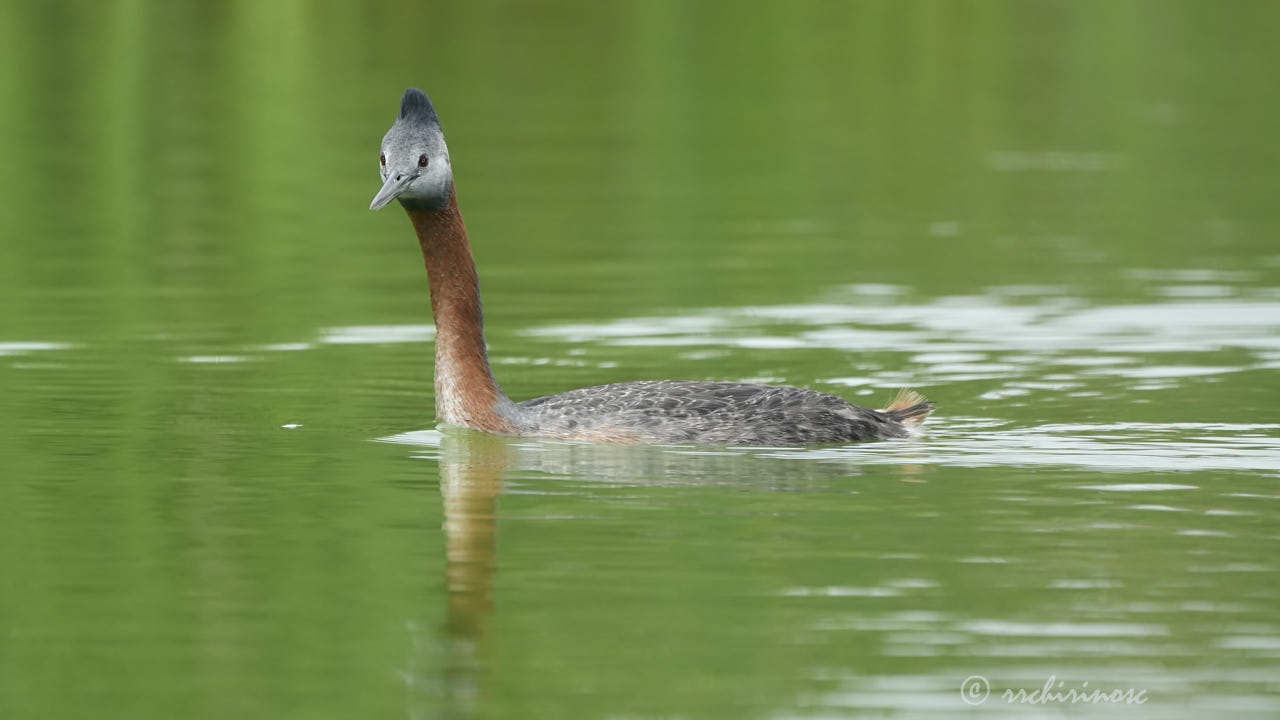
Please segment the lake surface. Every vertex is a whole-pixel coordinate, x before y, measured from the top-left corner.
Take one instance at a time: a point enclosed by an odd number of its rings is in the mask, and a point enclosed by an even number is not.
[[[1276,3],[1151,2],[724,3],[379,4],[13,4],[0,8],[0,187],[6,195],[0,274],[0,718],[628,718],[1275,717],[1280,714],[1280,161]],[[677,378],[787,383],[878,406],[907,385],[939,405],[920,439],[818,448],[615,447],[502,439],[434,428],[427,277],[403,212],[365,210],[377,187],[377,145],[407,85],[429,91],[443,120],[481,277],[494,371],[515,400],[612,381]],[[1118,690],[1114,704],[1062,698]]]

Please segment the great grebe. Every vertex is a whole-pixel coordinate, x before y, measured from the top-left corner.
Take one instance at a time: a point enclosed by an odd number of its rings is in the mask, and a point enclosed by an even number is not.
[[[502,435],[623,443],[678,443],[769,446],[832,443],[908,436],[931,412],[934,406],[913,391],[903,391],[882,411],[855,406],[838,397],[800,388],[731,382],[657,381],[628,382],[585,388],[517,403],[508,398],[494,379],[487,356],[477,273],[455,192],[449,154],[438,117],[426,93],[411,87],[403,96],[398,117],[382,141],[379,162],[383,184],[369,206],[375,211],[398,199],[413,223],[426,264],[436,331],[435,374],[436,412],[441,423]]]

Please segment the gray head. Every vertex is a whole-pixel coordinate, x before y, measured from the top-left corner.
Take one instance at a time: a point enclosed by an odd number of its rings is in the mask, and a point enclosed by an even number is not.
[[[404,92],[398,117],[383,139],[381,144],[380,169],[383,185],[372,201],[369,209],[378,210],[397,198],[406,208],[417,210],[433,210],[442,208],[448,202],[452,189],[452,175],[449,154],[437,115],[427,95],[417,88],[410,88]]]

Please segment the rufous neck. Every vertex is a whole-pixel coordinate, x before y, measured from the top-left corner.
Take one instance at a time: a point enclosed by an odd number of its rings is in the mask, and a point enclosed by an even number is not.
[[[435,210],[405,209],[417,234],[428,272],[431,302],[436,329],[435,378],[437,421],[489,432],[508,433],[515,430],[500,411],[511,405],[495,381],[487,357],[478,279],[465,227],[457,202],[453,189],[444,207]]]

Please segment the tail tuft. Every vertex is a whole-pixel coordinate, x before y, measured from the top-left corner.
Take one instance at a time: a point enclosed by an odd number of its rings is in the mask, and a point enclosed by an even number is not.
[[[916,427],[922,424],[934,409],[934,405],[918,393],[907,388],[899,391],[893,400],[883,411],[895,420],[905,425]]]

